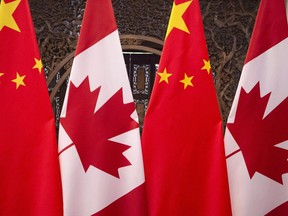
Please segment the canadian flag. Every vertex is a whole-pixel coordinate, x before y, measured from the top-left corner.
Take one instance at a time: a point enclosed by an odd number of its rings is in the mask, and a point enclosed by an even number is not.
[[[139,130],[135,108],[127,74],[112,6],[111,0],[88,0],[87,2],[78,44],[60,120],[59,145],[59,152],[64,201],[64,215],[73,216],[132,215],[146,215],[144,180],[144,175]]]
[[[288,72],[286,63],[288,55],[288,44],[287,1],[281,0],[262,0],[260,5],[248,51],[239,84],[230,114],[228,120],[225,136],[225,146],[233,216],[261,216],[266,215],[270,216],[275,215],[279,216],[288,215],[288,99]]]

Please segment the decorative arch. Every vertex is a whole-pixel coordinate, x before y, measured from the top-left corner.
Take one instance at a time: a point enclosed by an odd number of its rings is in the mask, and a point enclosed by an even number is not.
[[[164,42],[163,41],[153,37],[144,36],[140,35],[128,35],[124,34],[126,35],[120,35],[120,39],[123,52],[124,51],[138,51],[151,53],[160,56]],[[75,51],[74,51],[69,54],[50,72],[46,82],[48,87],[49,87],[53,90],[50,93],[50,100],[52,104],[54,98],[59,90],[70,74]],[[60,78],[55,82],[53,87],[53,80],[57,79],[57,76],[59,76],[59,74],[62,74]]]

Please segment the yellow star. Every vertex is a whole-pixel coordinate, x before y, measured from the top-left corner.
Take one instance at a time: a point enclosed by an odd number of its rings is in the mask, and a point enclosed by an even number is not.
[[[4,75],[4,73],[0,73],[0,77]],[[0,83],[1,85],[1,80]]]
[[[5,0],[2,0],[0,4],[0,32],[4,26],[5,26],[14,30],[18,32],[20,32],[20,30],[17,24],[12,15],[17,8],[21,0],[16,0],[12,2],[6,4],[4,1]]]
[[[171,32],[173,28],[178,28],[178,29],[183,31],[187,33],[190,33],[187,27],[185,22],[182,17],[185,12],[189,6],[192,2],[194,0],[190,0],[190,1],[185,2],[181,4],[176,5],[174,1],[172,9],[171,14],[171,15],[167,30],[166,37],[164,38],[167,38],[170,33]]]
[[[169,73],[167,73],[166,67],[162,73],[158,72],[157,74],[161,77],[159,83],[162,83],[160,82],[165,81],[167,84],[168,82],[168,78],[173,75]]]
[[[206,61],[207,60],[203,59],[204,65],[201,69],[202,70],[207,70],[208,75],[209,74],[211,69],[211,67],[210,60]]]
[[[26,76],[27,75],[21,76],[17,73],[16,74],[16,78],[11,81],[16,83],[16,88],[17,90],[20,85],[25,86],[27,85],[24,83],[24,79]]]
[[[35,63],[35,64],[33,68],[34,69],[38,69],[39,73],[43,72],[42,71],[43,66],[42,63],[41,59],[39,60],[35,58],[34,57]]]
[[[189,86],[193,86],[192,81],[192,80],[194,76],[188,77],[186,73],[185,74],[185,78],[183,80],[179,81],[184,84],[184,89],[188,88],[186,87]]]

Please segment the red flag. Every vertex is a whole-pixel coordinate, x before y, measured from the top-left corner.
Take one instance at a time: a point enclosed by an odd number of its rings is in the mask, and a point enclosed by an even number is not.
[[[88,0],[86,7],[78,44],[60,121],[59,149],[64,198],[64,215],[85,215],[106,216],[114,215],[136,216],[146,215],[145,199],[144,176],[140,138],[137,116],[123,56],[118,32],[113,12],[111,0]]]
[[[288,164],[287,160],[288,156],[288,90],[287,86],[288,76],[288,72],[285,64],[288,54],[288,37],[287,13],[285,6],[284,0],[262,0],[260,4],[253,32],[248,51],[235,97],[228,120],[225,136],[225,147],[227,158],[227,164],[232,207],[232,211],[234,216],[267,215],[271,216],[274,215],[280,216],[288,214]]]
[[[151,98],[146,115],[142,137],[144,162],[149,212],[150,216],[201,215],[231,215],[228,187],[227,172],[225,162],[222,123],[214,87],[210,63],[208,55],[199,5],[197,0],[189,1],[175,1],[172,10],[160,63]]]
[[[12,1],[2,0],[0,6],[0,98],[1,102],[0,111],[0,170],[1,174],[0,181],[0,215],[11,216],[17,215],[46,216],[53,216],[62,215],[62,196],[59,163],[57,152],[56,135],[54,123],[54,119],[46,84],[44,74],[28,4],[28,0],[18,0]]]

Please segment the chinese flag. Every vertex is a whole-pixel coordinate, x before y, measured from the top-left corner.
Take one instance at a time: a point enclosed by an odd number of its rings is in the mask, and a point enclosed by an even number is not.
[[[121,46],[113,11],[111,0],[88,0],[86,6],[78,43],[63,107],[60,122],[59,149],[64,202],[64,215],[125,216],[143,216],[147,213],[144,183],[144,174],[138,122]]]
[[[286,64],[288,55],[288,39],[287,6],[284,0],[261,0],[251,40],[238,87],[228,120],[225,136],[225,146],[232,207],[233,215],[238,216],[264,215],[269,216],[284,216],[288,215],[288,125],[288,90],[287,86],[288,80],[288,72]]]
[[[38,216],[53,216],[62,215],[62,194],[59,163],[58,159],[56,139],[56,134],[52,109],[49,98],[43,69],[27,0],[16,0],[14,1],[2,0],[0,6],[0,99],[1,103],[0,110],[0,171],[1,175],[0,180],[0,215],[7,216],[17,216],[21,215]]]
[[[182,1],[176,0],[173,5],[157,76],[144,122],[143,137],[143,152],[148,200],[149,216],[204,215],[208,216],[215,215],[231,215],[227,174],[224,151],[222,123],[215,91],[209,58],[208,56],[198,0]]]

